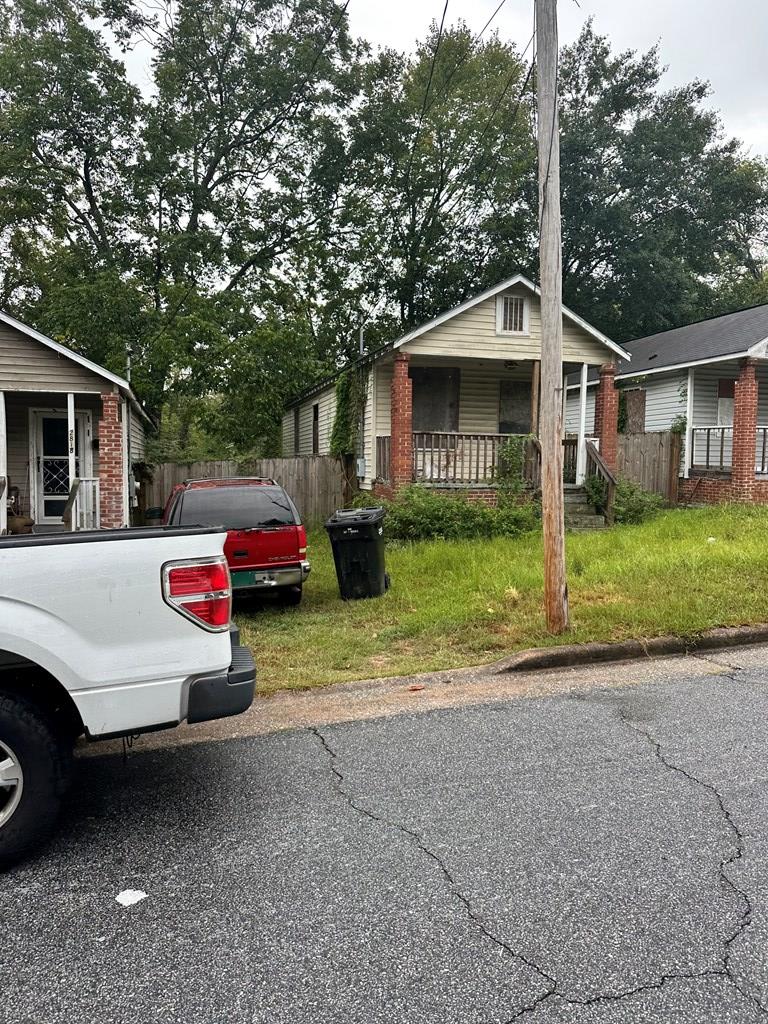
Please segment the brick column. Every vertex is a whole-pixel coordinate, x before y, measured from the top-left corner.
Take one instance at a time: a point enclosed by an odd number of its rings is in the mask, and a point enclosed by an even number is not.
[[[616,370],[614,364],[606,364],[600,367],[599,383],[596,396],[594,425],[595,429],[595,434],[599,439],[599,450],[604,460],[612,470],[616,471],[618,450],[618,418],[619,394],[614,385],[614,379]]]
[[[739,376],[734,385],[734,405],[731,488],[734,501],[753,501],[755,483],[756,432],[758,401],[758,385],[755,372],[756,362],[747,358],[742,364]]]
[[[118,394],[102,394],[102,413],[98,427],[99,449],[100,515],[100,524],[102,528],[115,528],[124,526],[123,493],[123,458],[122,427],[119,417],[120,398]]]
[[[398,352],[394,359],[394,372],[391,385],[391,457],[390,474],[392,487],[395,492],[413,481],[413,439],[412,416],[412,382],[408,374],[410,355],[404,352]]]

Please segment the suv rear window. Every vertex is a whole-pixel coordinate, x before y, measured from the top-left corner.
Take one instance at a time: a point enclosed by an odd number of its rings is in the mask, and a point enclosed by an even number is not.
[[[283,489],[279,487],[263,485],[242,486],[232,486],[190,488],[182,492],[172,514],[172,525],[222,526],[228,529],[249,529],[262,527],[300,524],[300,519],[296,507]]]

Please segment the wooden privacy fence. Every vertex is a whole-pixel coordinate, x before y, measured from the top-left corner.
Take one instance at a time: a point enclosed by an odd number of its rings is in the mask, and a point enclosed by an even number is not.
[[[669,504],[676,504],[678,499],[678,483],[681,467],[681,434],[670,431],[640,433],[619,435],[617,468],[619,476],[634,481],[646,490],[661,494]]]
[[[352,497],[341,460],[330,456],[313,456],[254,460],[246,462],[229,461],[205,461],[189,463],[157,463],[152,470],[152,481],[145,483],[141,503],[144,508],[164,506],[174,486],[188,479],[231,478],[241,476],[254,476],[272,478],[282,485],[295,502],[305,523],[317,523],[323,521],[337,509],[345,506]]]

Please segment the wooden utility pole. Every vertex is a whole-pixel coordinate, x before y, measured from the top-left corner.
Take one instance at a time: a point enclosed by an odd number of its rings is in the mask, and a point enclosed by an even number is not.
[[[542,460],[542,510],[544,553],[544,590],[547,629],[558,635],[568,628],[568,601],[565,565],[563,483],[562,409],[563,405],[562,342],[562,273],[557,74],[558,62],[557,0],[535,0],[537,35],[537,71],[539,206],[539,266],[541,305],[541,362],[539,430]]]

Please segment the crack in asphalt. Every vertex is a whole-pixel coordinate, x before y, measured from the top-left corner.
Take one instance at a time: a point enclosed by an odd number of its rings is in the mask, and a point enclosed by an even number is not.
[[[469,900],[460,890],[447,865],[439,855],[427,845],[420,834],[404,825],[381,815],[358,803],[344,787],[345,779],[337,764],[337,754],[318,727],[311,727],[310,732],[316,736],[328,756],[330,769],[335,779],[337,791],[353,810],[375,822],[400,832],[412,840],[418,849],[438,867],[450,890],[451,894],[463,907],[469,919],[482,935],[506,953],[533,971],[551,987],[544,995],[544,999],[553,994],[556,988],[556,980],[523,954],[513,948],[491,930],[473,908]]]
[[[712,656],[708,656],[702,653],[691,650],[688,652],[691,657],[711,664],[719,668],[729,670],[718,673],[735,682],[737,674],[741,673],[745,670],[741,666],[735,665]]]
[[[733,931],[724,941],[723,965],[722,969],[693,972],[672,972],[627,990],[581,998],[569,996],[560,990],[558,981],[544,969],[492,932],[472,906],[470,900],[459,888],[445,861],[428,846],[420,834],[404,825],[377,813],[357,802],[345,788],[345,778],[338,766],[338,755],[318,727],[310,727],[309,731],[317,738],[327,756],[337,792],[355,812],[381,825],[398,831],[412,840],[419,850],[438,867],[453,897],[461,903],[469,919],[482,935],[506,953],[533,971],[550,987],[506,1020],[504,1024],[513,1024],[542,1007],[558,1002],[572,1007],[587,1007],[605,1003],[616,1003],[644,992],[659,991],[667,984],[674,981],[695,981],[723,977],[744,998],[753,1004],[763,1016],[768,1016],[768,1009],[755,994],[746,990],[733,975],[730,965],[730,946],[751,925],[753,909],[749,895],[728,877],[725,870],[744,856],[743,835],[716,787],[700,779],[667,759],[659,742],[646,730],[633,724],[620,707],[617,714],[624,725],[645,739],[652,746],[656,758],[666,770],[679,774],[691,783],[700,787],[712,795],[734,838],[733,850],[729,856],[723,858],[718,866],[718,873],[722,882],[742,902],[742,910]]]
[[[730,965],[731,946],[751,925],[753,917],[753,907],[748,893],[734,882],[725,870],[744,858],[744,836],[716,786],[701,779],[681,766],[669,760],[662,749],[661,743],[654,738],[649,731],[633,723],[623,709],[619,707],[618,715],[623,724],[638,735],[642,736],[653,749],[656,759],[669,771],[680,774],[689,782],[705,790],[714,797],[721,815],[733,837],[732,853],[720,860],[718,871],[722,884],[734,894],[742,905],[742,910],[731,934],[724,939],[723,966],[721,971],[705,973],[724,976],[738,992],[753,1003],[763,1015],[768,1016],[768,1009],[754,993],[745,990],[734,976]]]

